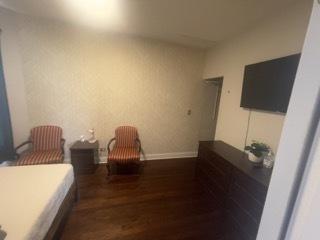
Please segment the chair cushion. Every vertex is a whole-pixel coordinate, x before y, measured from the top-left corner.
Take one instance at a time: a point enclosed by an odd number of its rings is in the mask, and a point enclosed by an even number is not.
[[[46,151],[35,151],[28,153],[25,154],[20,157],[16,163],[16,165],[30,165],[45,164],[62,163],[63,161],[63,155],[61,150],[48,150]]]
[[[33,151],[34,151],[57,150],[61,148],[62,129],[60,127],[56,126],[38,126],[40,127],[36,127],[31,130],[31,140],[33,144]]]
[[[115,148],[109,153],[108,157],[108,161],[115,161],[118,163],[125,163],[129,162],[138,161],[140,160],[140,155],[139,151],[135,148]]]

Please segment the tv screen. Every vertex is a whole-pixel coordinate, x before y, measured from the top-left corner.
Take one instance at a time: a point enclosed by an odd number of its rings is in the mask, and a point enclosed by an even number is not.
[[[245,68],[243,84],[242,88],[241,107],[253,109],[286,113],[296,73],[300,58],[300,54],[293,55],[254,64],[248,65]]]

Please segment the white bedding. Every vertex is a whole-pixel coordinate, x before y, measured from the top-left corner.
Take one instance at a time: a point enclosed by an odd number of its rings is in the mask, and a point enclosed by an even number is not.
[[[12,167],[4,167],[0,168],[0,223],[1,229],[7,233],[5,240],[23,240],[27,239],[38,240],[43,239],[50,227],[52,222],[56,215],[61,204],[72,184],[74,180],[72,165],[68,164],[52,164],[50,165],[40,165]]]

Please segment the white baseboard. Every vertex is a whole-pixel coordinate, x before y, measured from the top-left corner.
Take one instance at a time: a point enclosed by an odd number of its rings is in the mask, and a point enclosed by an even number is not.
[[[197,157],[198,152],[175,152],[173,153],[167,153],[153,154],[149,154],[141,155],[141,160],[148,160],[146,161],[153,160],[162,160],[167,159],[184,158],[188,158]],[[102,156],[104,157],[100,157],[100,163],[106,163],[107,161],[107,156]]]
[[[159,160],[166,159],[183,158],[187,158],[196,157],[198,153],[196,152],[173,152],[175,153],[170,153],[152,154],[146,154],[145,156],[141,155],[141,160]]]

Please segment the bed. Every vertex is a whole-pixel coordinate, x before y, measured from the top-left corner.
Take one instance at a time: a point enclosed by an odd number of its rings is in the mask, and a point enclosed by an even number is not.
[[[29,240],[52,239],[56,238],[59,233],[68,213],[71,208],[76,196],[76,189],[74,181],[73,167],[69,164],[52,164],[48,165],[39,165],[11,167],[0,167],[0,189],[1,193],[0,202],[0,222],[1,230],[5,232],[6,236],[5,240]]]

